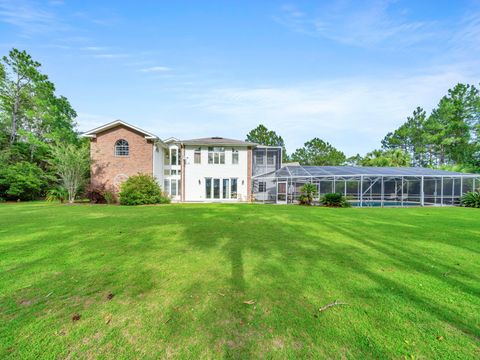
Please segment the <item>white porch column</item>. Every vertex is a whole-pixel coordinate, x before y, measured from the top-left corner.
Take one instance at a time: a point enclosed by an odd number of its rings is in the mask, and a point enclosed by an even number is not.
[[[420,191],[421,199],[421,206],[424,206],[424,176],[421,176],[421,187]]]

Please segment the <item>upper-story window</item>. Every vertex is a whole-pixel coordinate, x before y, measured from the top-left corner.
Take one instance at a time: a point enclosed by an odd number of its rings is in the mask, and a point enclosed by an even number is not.
[[[223,147],[209,147],[208,150],[208,163],[211,164],[225,164],[225,148]]]
[[[177,165],[177,156],[178,150],[176,148],[172,148],[171,151],[171,165]]]
[[[123,139],[120,139],[116,141],[115,146],[115,156],[123,157],[128,156],[129,156],[129,145],[127,141]]]
[[[238,164],[239,162],[239,153],[238,149],[236,149],[232,148],[232,164]]]
[[[201,148],[199,147],[200,148],[196,148],[194,152],[194,164],[201,164]]]
[[[164,163],[164,165],[170,165],[170,155],[168,150],[166,150],[164,154],[165,154]]]

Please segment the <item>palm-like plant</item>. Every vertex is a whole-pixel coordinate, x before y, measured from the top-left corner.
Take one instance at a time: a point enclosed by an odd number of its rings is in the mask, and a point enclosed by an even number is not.
[[[63,187],[56,187],[58,188],[53,188],[47,191],[46,201],[47,200],[49,202],[60,201],[60,203],[64,203],[64,201],[68,198],[68,194],[67,190]]]
[[[468,192],[463,195],[461,199],[461,204],[462,206],[476,208],[480,208],[480,191],[471,191],[473,192]]]
[[[299,197],[300,204],[305,205],[311,205],[313,201],[313,199],[318,193],[317,186],[311,183],[307,183],[302,186],[301,190],[302,194]]]
[[[322,195],[321,201],[322,205],[329,207],[350,207],[351,205],[344,196],[340,193],[328,193],[323,196]]]

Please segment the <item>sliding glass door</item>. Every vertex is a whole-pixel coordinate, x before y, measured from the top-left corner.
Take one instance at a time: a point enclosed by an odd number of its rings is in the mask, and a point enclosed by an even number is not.
[[[220,199],[220,179],[213,179],[213,198],[216,199]]]

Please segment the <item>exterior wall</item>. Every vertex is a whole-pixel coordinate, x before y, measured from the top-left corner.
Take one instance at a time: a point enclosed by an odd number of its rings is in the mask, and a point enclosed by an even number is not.
[[[208,164],[208,146],[201,146],[201,164],[194,164],[194,150],[200,146],[184,146],[184,167],[183,172],[184,190],[184,201],[197,201],[226,202],[249,201],[248,183],[249,179],[249,170],[248,159],[250,150],[245,147],[233,147],[239,151],[239,164],[232,164],[232,147],[225,146],[225,164]],[[206,199],[205,186],[205,178],[232,179],[230,178],[237,178],[237,199]],[[222,195],[222,188],[220,192]]]
[[[153,147],[153,175],[162,188],[164,191],[163,187],[164,181],[164,164],[165,152],[169,150],[167,149],[166,149],[162,146],[159,144],[155,144]]]
[[[181,201],[184,188],[182,187],[182,183],[181,179],[182,175],[182,171],[181,160],[183,155],[179,146],[176,142],[172,142],[167,144],[169,148],[164,150],[164,160],[165,158],[165,151],[168,156],[168,161],[164,161],[164,165],[162,170],[164,175],[163,176],[162,190],[169,194],[173,201]],[[177,160],[175,164],[171,163],[172,157],[172,150],[177,150]],[[172,186],[172,182],[176,183],[175,184],[175,191],[173,191]]]
[[[153,143],[149,141],[141,134],[129,128],[120,125],[114,128],[106,130],[100,133],[96,134],[96,138],[91,139],[90,149],[92,162],[91,169],[91,176],[92,186],[97,187],[105,186],[105,188],[118,192],[119,185],[130,176],[140,173],[152,175],[153,161]],[[115,156],[114,149],[115,142],[120,139],[124,139],[128,141],[129,145],[129,155],[125,157],[119,157]]]
[[[253,198],[252,187],[252,167],[253,161],[252,163],[253,150],[250,148],[248,148],[247,153],[247,192],[248,196],[247,201],[251,202]]]

